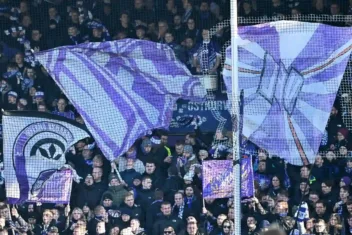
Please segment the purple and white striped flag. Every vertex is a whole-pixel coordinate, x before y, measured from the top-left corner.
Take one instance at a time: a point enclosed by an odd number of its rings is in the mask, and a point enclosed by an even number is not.
[[[73,145],[80,140],[90,136],[87,129],[82,125],[74,121],[55,115],[46,113],[22,111],[16,111],[12,112],[4,112],[2,121],[3,125],[3,134],[4,144],[3,148],[5,173],[4,174],[7,198],[10,204],[21,203],[25,201],[68,204],[70,200],[72,180],[72,175],[71,170],[61,170],[64,166],[66,161],[65,154],[69,149]]]
[[[108,159],[112,160],[126,152],[131,145],[148,131],[155,128],[168,128],[172,115],[173,106],[178,98],[194,100],[199,100],[203,98],[206,92],[199,79],[192,76],[184,64],[177,60],[171,48],[166,45],[145,41],[130,39],[99,43],[89,43],[72,46],[61,47],[36,54],[36,58],[47,70],[81,115],[99,147]]]
[[[335,27],[321,24],[287,21],[281,21],[260,25],[241,27],[239,31],[238,50],[239,58],[238,65],[239,89],[244,90],[244,114],[243,135],[261,148],[265,149],[271,154],[278,155],[293,165],[300,165],[304,162],[314,162],[334,101],[348,61],[350,57],[352,46],[352,29],[347,27]],[[223,73],[230,100],[232,90],[231,67],[231,46],[226,51],[226,59]]]

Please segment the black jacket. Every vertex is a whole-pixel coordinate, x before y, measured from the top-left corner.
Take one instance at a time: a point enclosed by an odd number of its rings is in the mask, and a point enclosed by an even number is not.
[[[161,215],[158,220],[154,223],[153,228],[153,235],[163,235],[163,232],[165,228],[169,226],[173,227],[176,233],[177,234],[183,230],[184,224],[182,220],[177,217],[172,215],[168,216]]]

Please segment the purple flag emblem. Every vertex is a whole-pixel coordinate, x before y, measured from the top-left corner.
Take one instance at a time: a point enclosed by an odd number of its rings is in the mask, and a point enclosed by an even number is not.
[[[112,160],[121,155],[140,137],[150,130],[156,128],[167,128],[172,118],[172,111],[176,100],[180,98],[194,100],[202,99],[206,93],[199,79],[192,76],[184,64],[177,60],[171,48],[166,45],[145,41],[130,39],[99,43],[90,43],[56,48],[36,54],[36,58],[47,70],[81,115],[99,147],[108,159]]]
[[[239,31],[239,59],[238,63],[239,71],[239,87],[244,90],[244,116],[243,135],[254,143],[270,152],[283,158],[291,164],[300,165],[304,162],[313,162],[318,149],[342,78],[351,53],[352,43],[351,37],[352,29],[348,28],[335,27],[319,24],[285,21],[260,25],[243,27]],[[229,98],[231,95],[231,47],[226,49],[226,58],[224,72],[224,78],[228,91]]]
[[[90,136],[86,128],[74,121],[52,114],[36,112],[29,112],[25,111],[21,112],[13,111],[15,112],[4,112],[2,121],[3,125],[4,151],[4,165],[5,169],[4,173],[6,192],[9,203],[13,204],[28,201],[52,203],[69,203],[71,191],[72,176],[70,170],[61,170],[66,161],[65,154],[71,146],[80,140]]]

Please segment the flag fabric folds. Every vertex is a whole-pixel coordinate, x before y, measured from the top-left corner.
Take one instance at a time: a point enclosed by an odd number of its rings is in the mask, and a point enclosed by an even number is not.
[[[252,160],[251,156],[244,156],[241,160],[241,197],[244,198],[250,198],[254,196],[255,195],[254,182],[254,174],[252,164]]]
[[[5,170],[4,172],[6,192],[9,203],[14,204],[29,201],[52,203],[61,203],[65,204],[69,203],[70,199],[72,180],[71,170],[66,170],[62,169],[66,161],[65,154],[69,149],[73,145],[80,140],[90,136],[88,130],[83,126],[71,120],[55,115],[46,113],[23,111],[16,111],[12,112],[4,112],[2,121],[4,141],[3,149]]]
[[[168,128],[176,100],[180,98],[192,100],[201,100],[206,93],[199,79],[192,76],[184,64],[177,60],[171,48],[166,45],[140,40],[126,39],[111,42],[91,43],[56,48],[36,54],[36,58],[47,70],[83,118],[99,147],[107,158],[111,160],[123,154],[140,137],[155,128]]]
[[[266,149],[271,154],[277,155],[283,158],[291,164],[300,165],[307,159],[312,164],[316,155],[341,81],[350,56],[352,45],[352,28],[335,27],[321,24],[287,21],[280,21],[261,25],[241,27],[239,31],[238,49],[239,55],[238,67],[239,75],[239,89],[244,89],[244,119],[243,134],[251,141],[260,147]],[[231,95],[231,46],[226,51],[226,59],[223,73],[229,99]]]

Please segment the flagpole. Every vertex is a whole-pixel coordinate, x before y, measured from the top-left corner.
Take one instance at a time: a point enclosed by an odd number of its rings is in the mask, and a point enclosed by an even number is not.
[[[233,125],[233,151],[234,165],[233,169],[234,175],[234,235],[241,235],[241,185],[240,152],[239,148],[240,144],[239,142],[240,138],[239,121],[240,121],[239,108],[239,101],[240,93],[239,95],[238,74],[238,48],[237,41],[238,37],[237,0],[230,0],[230,10],[231,14],[230,18],[231,26],[231,63],[232,71],[231,69],[232,91],[232,110],[233,120],[237,120]]]

